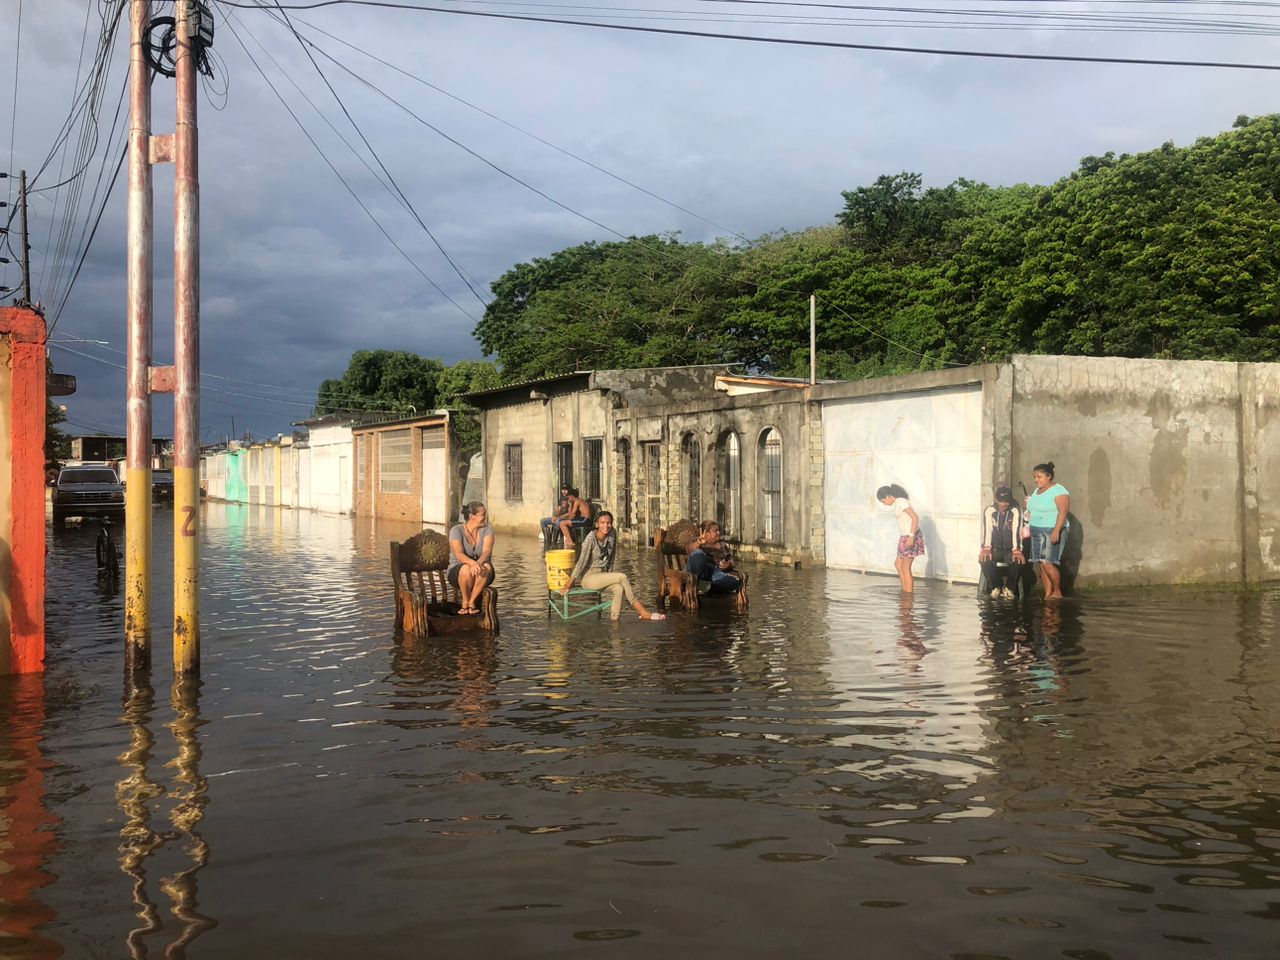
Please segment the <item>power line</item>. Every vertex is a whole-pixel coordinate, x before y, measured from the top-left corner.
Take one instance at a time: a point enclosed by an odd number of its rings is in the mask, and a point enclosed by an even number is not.
[[[383,0],[315,0],[315,2],[278,5],[281,9],[308,10],[340,5],[362,6],[526,22],[533,22],[650,34],[816,48],[858,50],[967,58],[1043,62],[1090,63],[1096,64],[1280,71],[1280,64],[1054,54],[988,51],[858,43],[836,41],[705,32],[629,24],[595,22],[522,14],[458,9],[415,4],[401,4]],[[226,6],[261,10],[266,8],[234,0],[221,0]]]
[[[403,248],[392,238],[390,234],[346,180],[280,93],[247,48],[235,27],[228,20],[227,25],[250,61],[299,128],[343,186],[387,240],[410,265],[421,276],[439,293],[463,314],[474,323],[479,321],[451,296],[413,260]],[[263,9],[254,5],[251,9]]]
[[[303,22],[303,26],[310,28],[351,49],[399,73],[544,145],[617,181],[730,235],[744,242],[750,242],[741,233],[707,218],[626,178],[607,169],[505,119],[445,89],[339,37],[314,25]]]
[[[310,52],[308,41],[303,38],[294,27],[287,14],[281,9],[285,25],[299,44],[351,125],[413,217],[426,233],[455,272],[482,305],[487,307],[487,302],[421,218],[354,119],[320,67]],[[276,8],[280,9],[278,0],[275,0]]]

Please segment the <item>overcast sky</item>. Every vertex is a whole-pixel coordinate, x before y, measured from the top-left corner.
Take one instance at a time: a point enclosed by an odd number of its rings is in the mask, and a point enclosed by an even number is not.
[[[302,25],[318,27],[688,210],[749,237],[830,222],[843,203],[840,193],[887,173],[918,170],[930,186],[964,177],[994,184],[1047,183],[1069,174],[1082,156],[1184,143],[1229,128],[1236,115],[1274,112],[1280,75],[1272,72],[996,60],[760,44],[353,6],[290,13],[317,45],[466,147],[568,207],[624,235],[678,230],[686,240],[711,240],[723,231],[651,198]],[[470,332],[484,308],[412,217],[302,98],[295,82],[373,168],[378,169],[296,40],[265,12],[218,7],[215,72],[200,103],[202,238],[202,433],[207,442],[236,431],[272,436],[308,414],[319,380],[341,374],[352,351],[363,348],[405,349],[450,361],[482,355]],[[480,291],[515,263],[612,234],[515,183],[405,113],[323,57],[316,56],[334,88],[427,227]],[[931,28],[885,25],[710,22],[743,16],[905,18],[863,10],[678,0],[599,7],[441,1],[441,6],[707,31],[938,48],[1280,64],[1280,43],[1268,36],[968,28],[974,17]],[[123,431],[124,290],[125,186],[121,178],[53,334],[55,367],[78,376],[80,392],[66,401],[74,432]],[[89,47],[100,30],[97,0],[23,0],[11,170],[40,168],[71,105],[89,1]],[[1280,9],[1240,5],[921,0],[918,6],[1202,18],[1280,27]],[[70,187],[33,197],[31,242],[36,299],[51,303],[75,264],[72,251],[55,260]],[[171,362],[172,167],[156,168],[156,361]],[[20,0],[0,0],[0,164],[8,164],[7,138]],[[410,258],[458,304],[448,302],[381,234],[291,118],[237,40],[237,35],[367,207]],[[126,68],[127,10],[102,98],[101,141],[110,131]],[[155,80],[154,131],[172,131],[172,80]],[[101,142],[72,225],[73,240],[94,211],[89,200],[107,146]],[[57,157],[35,186],[54,184],[76,169],[71,151]],[[171,401],[156,400],[156,433],[171,431]],[[12,265],[1,284],[19,283]]]

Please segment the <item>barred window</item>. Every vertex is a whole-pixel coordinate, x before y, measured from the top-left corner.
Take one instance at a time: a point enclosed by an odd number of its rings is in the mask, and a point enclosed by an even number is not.
[[[780,433],[775,428],[767,428],[760,437],[760,461],[762,536],[766,541],[782,541],[782,441]]]
[[[603,498],[603,438],[585,438],[583,442],[584,470],[584,496],[590,500],[598,500]]]
[[[366,488],[367,448],[368,435],[360,435],[355,438],[356,448],[356,475],[358,492],[364,492]]]
[[[505,500],[513,502],[518,502],[522,500],[522,443],[505,444],[504,451],[505,483]]]
[[[716,518],[725,537],[741,537],[741,478],[740,445],[737,434],[732,431],[728,431],[721,436],[717,454],[717,491]]]
[[[575,488],[576,484],[574,478],[574,450],[572,442],[557,442],[556,447],[557,481],[558,479],[557,496],[559,488],[564,487]]]
[[[692,433],[686,433],[682,441],[683,475],[685,490],[687,517],[697,524],[704,518],[701,514],[701,475],[700,452],[697,436]]]
[[[404,429],[379,433],[379,489],[385,493],[409,493],[412,488],[412,451],[411,430]]]

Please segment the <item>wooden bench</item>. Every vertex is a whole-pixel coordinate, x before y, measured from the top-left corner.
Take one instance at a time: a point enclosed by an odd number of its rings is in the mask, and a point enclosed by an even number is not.
[[[446,569],[425,569],[419,562],[419,542],[429,531],[425,531],[402,543],[393,540],[390,545],[390,558],[395,597],[395,627],[417,638],[480,630],[498,634],[500,630],[497,606],[498,592],[491,586],[485,588],[480,599],[480,614],[460,616],[461,592],[448,581]]]
[[[660,527],[655,531],[654,542],[659,586],[657,609],[666,610],[668,601],[679,604],[685,610],[697,612],[705,599],[716,603],[733,597],[737,611],[745,612],[749,605],[747,593],[747,573],[735,569],[732,574],[740,580],[742,587],[734,594],[707,593],[700,595],[698,579],[687,570],[689,550],[676,541],[668,539],[668,528]]]

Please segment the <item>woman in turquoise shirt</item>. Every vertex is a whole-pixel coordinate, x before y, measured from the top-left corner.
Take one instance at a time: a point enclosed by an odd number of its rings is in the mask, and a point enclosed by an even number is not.
[[[1030,562],[1036,565],[1046,600],[1062,598],[1059,566],[1069,529],[1068,514],[1070,507],[1070,495],[1066,488],[1054,480],[1054,463],[1051,461],[1034,466],[1033,478],[1036,489],[1027,500],[1027,506],[1031,531],[1031,553]]]

